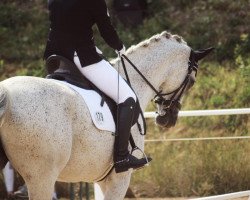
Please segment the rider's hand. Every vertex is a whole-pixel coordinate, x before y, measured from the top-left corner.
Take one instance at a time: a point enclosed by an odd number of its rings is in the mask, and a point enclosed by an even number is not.
[[[123,56],[121,55],[125,54],[126,50],[126,47],[123,45],[122,49],[118,50],[115,50],[115,51],[118,55],[119,56]]]

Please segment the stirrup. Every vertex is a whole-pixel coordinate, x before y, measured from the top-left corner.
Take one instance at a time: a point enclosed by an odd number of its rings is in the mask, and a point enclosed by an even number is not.
[[[142,151],[138,146],[134,146],[136,147],[132,148],[131,152],[131,156],[135,150],[139,150],[143,155],[143,156],[146,160],[147,163],[143,166],[145,167],[146,166],[150,166],[149,165],[150,160],[149,162],[147,155],[143,152],[145,151]]]

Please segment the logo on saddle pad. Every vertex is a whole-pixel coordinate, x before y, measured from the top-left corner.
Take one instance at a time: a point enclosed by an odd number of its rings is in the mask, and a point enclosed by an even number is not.
[[[102,105],[101,104],[102,97],[95,91],[93,90],[89,90],[83,89],[68,83],[64,81],[54,80],[55,81],[60,83],[69,87],[81,95],[81,96],[84,100],[87,106],[91,116],[93,122],[96,127],[101,130],[109,131],[113,133],[115,132],[115,124],[113,116],[106,102]]]

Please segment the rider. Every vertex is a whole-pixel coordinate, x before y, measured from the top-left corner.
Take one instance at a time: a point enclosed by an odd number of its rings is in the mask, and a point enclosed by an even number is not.
[[[106,61],[101,58],[97,52],[94,42],[93,35],[92,26],[96,24],[102,37],[103,37],[107,44],[115,50],[118,55],[121,55],[125,53],[125,48],[112,25],[110,19],[105,0],[92,0],[88,1],[78,0],[49,0],[50,21],[51,23],[47,44],[44,55],[44,59],[45,59],[54,54],[62,56],[74,62],[82,74],[103,92],[117,103],[118,107],[118,126],[116,131],[114,157],[114,165],[116,173],[127,171],[130,167],[135,169],[143,167],[148,162],[146,158],[139,159],[130,154],[128,150],[128,145],[130,134],[131,125],[133,118],[134,109],[137,99],[136,95],[120,75],[118,84],[118,72]]]

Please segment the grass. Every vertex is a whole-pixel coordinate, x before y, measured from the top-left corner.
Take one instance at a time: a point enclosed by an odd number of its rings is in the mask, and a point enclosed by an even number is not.
[[[150,167],[135,173],[132,179],[131,188],[138,196],[146,197],[177,197],[200,196],[206,196],[233,192],[250,189],[250,139],[244,140],[230,140],[208,141],[194,141],[168,142],[146,143],[146,152],[153,157],[153,161]],[[179,122],[176,128],[167,131],[163,131],[161,138],[171,138],[175,137],[179,138],[192,137],[195,135],[198,137],[213,136],[213,133],[218,135],[218,130],[210,132],[206,130],[196,130],[183,127],[183,122]],[[155,138],[154,134],[154,130],[150,130],[147,137],[150,138]],[[223,132],[222,128],[219,132]]]

